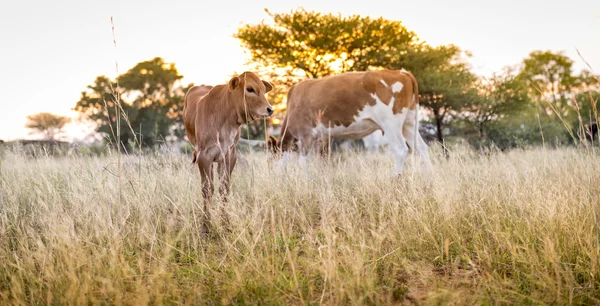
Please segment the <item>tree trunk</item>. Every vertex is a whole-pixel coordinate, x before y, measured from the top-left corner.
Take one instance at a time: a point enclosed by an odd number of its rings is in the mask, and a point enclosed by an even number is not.
[[[442,146],[444,154],[448,159],[449,157],[449,153],[446,147],[444,140],[442,128],[442,123],[444,115],[440,114],[440,110],[438,109],[434,109],[434,115],[436,123],[437,137],[439,142]]]
[[[442,144],[444,143],[442,128],[442,123],[443,117],[439,114],[439,110],[437,109],[434,110],[434,115],[436,123],[436,127],[438,141]]]

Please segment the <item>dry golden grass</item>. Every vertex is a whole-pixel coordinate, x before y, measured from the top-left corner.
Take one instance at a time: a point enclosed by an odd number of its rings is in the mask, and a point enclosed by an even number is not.
[[[397,181],[390,180],[392,160],[388,155],[351,152],[334,153],[328,166],[312,160],[308,177],[293,164],[285,175],[277,174],[276,163],[269,164],[263,153],[253,153],[235,171],[230,204],[213,203],[213,236],[201,238],[200,177],[189,156],[162,155],[122,158],[122,185],[118,187],[116,157],[29,158],[18,151],[6,151],[1,158],[0,199],[0,304],[386,304],[600,304],[600,244],[596,217],[600,200],[600,155],[588,151],[572,149],[545,150],[534,149],[485,154],[456,149],[448,161],[435,150],[433,157],[435,172],[429,185],[414,165],[420,160],[409,158],[404,176]],[[223,204],[231,226],[226,231],[222,221]]]

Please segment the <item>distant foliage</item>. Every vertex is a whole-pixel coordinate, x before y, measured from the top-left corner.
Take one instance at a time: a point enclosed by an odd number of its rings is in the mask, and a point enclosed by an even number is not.
[[[340,15],[326,14],[301,9],[286,13],[267,13],[274,20],[274,26],[263,23],[255,25],[245,25],[239,28],[236,36],[251,53],[253,60],[265,64],[272,64],[283,68],[290,67],[301,70],[307,77],[315,78],[345,71],[358,71],[365,70],[371,66],[383,66],[399,60],[402,55],[407,53],[411,45],[416,44],[418,39],[415,33],[409,31],[400,21],[392,21],[381,18],[376,19],[354,15],[346,17]]]
[[[183,76],[179,74],[174,63],[166,63],[161,57],[157,57],[152,60],[141,62],[123,74],[119,75],[116,80],[111,80],[105,76],[98,76],[92,85],[88,86],[87,90],[82,92],[81,96],[74,109],[97,123],[97,130],[113,142],[117,139],[117,120],[120,120],[120,137],[123,147],[128,148],[135,144],[140,144],[144,146],[153,146],[164,141],[169,137],[182,138],[184,133],[181,116],[184,96],[187,90],[191,85],[183,86],[177,83]],[[121,101],[119,110],[122,115],[117,118],[118,101]]]
[[[70,122],[70,118],[46,112],[42,112],[28,116],[27,117],[27,121],[25,127],[33,131],[33,133],[39,133],[43,135],[44,139],[49,140],[55,140],[56,137],[59,136],[66,124]]]

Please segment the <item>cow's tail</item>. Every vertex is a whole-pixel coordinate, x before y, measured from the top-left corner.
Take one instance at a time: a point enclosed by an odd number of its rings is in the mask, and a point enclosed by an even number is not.
[[[419,99],[418,84],[416,78],[409,72],[405,72],[409,77],[411,81],[412,85],[413,93],[413,99],[412,103],[413,103],[415,109],[414,122],[414,134],[412,147],[413,154],[415,151],[417,143],[417,139],[419,131]]]
[[[289,116],[286,116],[283,121],[282,125],[281,126],[281,131],[279,139],[276,144],[278,149],[282,152],[289,151],[295,151],[296,148],[294,146],[296,140],[293,136],[288,129],[289,120]]]
[[[412,84],[414,97],[413,102],[416,105],[414,106],[418,106],[419,102],[418,89],[418,84],[416,78],[410,72],[406,71],[403,72],[410,78]]]

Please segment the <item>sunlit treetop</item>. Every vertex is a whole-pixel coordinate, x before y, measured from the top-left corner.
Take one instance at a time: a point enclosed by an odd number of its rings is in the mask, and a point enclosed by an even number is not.
[[[274,64],[279,67],[290,66],[301,70],[309,77],[320,77],[335,73],[346,71],[366,70],[371,66],[380,67],[397,60],[399,56],[406,54],[409,46],[417,44],[419,40],[415,33],[410,31],[399,21],[395,21],[378,18],[364,17],[357,15],[345,16],[308,11],[301,9],[286,13],[275,13],[267,12],[273,20],[273,26],[264,22],[258,24],[241,26],[235,35],[250,52],[253,60],[266,65]]]

